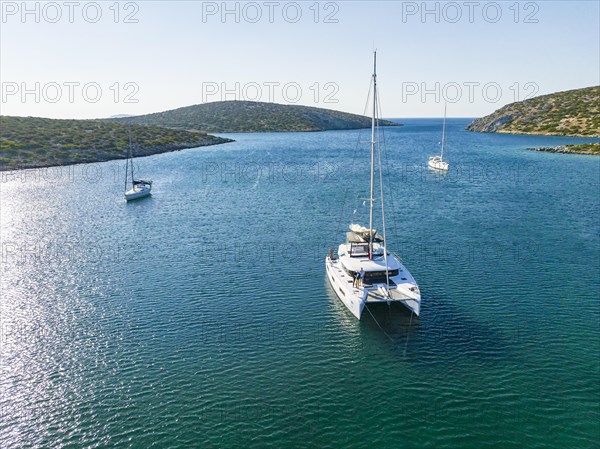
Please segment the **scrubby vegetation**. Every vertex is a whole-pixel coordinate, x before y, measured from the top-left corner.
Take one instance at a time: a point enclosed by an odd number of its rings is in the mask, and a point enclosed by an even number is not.
[[[579,152],[586,152],[598,154],[600,155],[600,143],[590,143],[590,144],[568,145],[564,146],[568,149],[572,151]]]
[[[600,86],[573,90],[546,95],[507,105],[492,114],[474,121],[466,129],[471,131],[528,134],[560,135],[571,136],[600,136]]]
[[[128,124],[89,120],[60,120],[43,118],[0,116],[0,169],[8,169],[62,165],[77,163],[103,161],[126,157],[128,147]],[[136,156],[155,154],[164,152],[228,142],[231,140],[208,135],[204,133],[170,129],[153,126],[132,125],[131,130],[134,152]]]

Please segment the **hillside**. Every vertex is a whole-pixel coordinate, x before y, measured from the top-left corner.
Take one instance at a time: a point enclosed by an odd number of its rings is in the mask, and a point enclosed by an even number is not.
[[[285,105],[273,103],[242,101],[223,101],[189,106],[163,112],[127,118],[108,119],[119,122],[131,120],[132,123],[217,133],[242,132],[281,132],[339,130],[366,128],[371,126],[371,119],[367,117],[333,110],[296,105]],[[387,121],[381,121],[382,125],[393,126],[398,124]]]
[[[487,116],[474,120],[466,129],[470,131],[525,134],[534,134],[576,136],[600,136],[600,86],[596,86],[545,95],[507,105]]]
[[[128,125],[104,121],[82,120],[67,120],[27,117],[0,116],[0,171],[20,168],[41,167],[110,160],[126,157],[128,146]],[[133,125],[131,131],[135,156],[149,155],[188,148],[224,143],[232,140],[208,135],[204,133],[170,129],[159,127],[149,127]]]

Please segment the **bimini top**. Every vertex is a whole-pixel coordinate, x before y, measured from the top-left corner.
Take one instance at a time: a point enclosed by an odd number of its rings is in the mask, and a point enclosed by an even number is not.
[[[374,255],[372,259],[368,259],[367,257],[354,257],[346,252],[340,255],[341,262],[345,268],[354,272],[358,272],[362,268],[366,272],[385,272],[386,268],[386,259],[382,254]],[[403,267],[395,256],[388,253],[387,260],[387,269],[391,271],[402,269]]]
[[[351,224],[349,227],[352,232],[347,232],[347,243],[369,243],[369,229],[360,225],[356,224]],[[373,242],[383,243],[383,237],[375,230],[372,231],[373,238]]]
[[[152,183],[152,181],[150,180],[134,180],[133,183],[135,185],[142,185],[146,184],[147,185],[151,185]]]

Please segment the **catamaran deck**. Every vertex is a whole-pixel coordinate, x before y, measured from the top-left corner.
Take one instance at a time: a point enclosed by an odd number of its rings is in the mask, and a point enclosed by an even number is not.
[[[395,289],[389,289],[389,297],[377,289],[373,289],[368,291],[366,302],[376,302],[399,301],[404,301],[412,298]],[[384,292],[387,293],[387,291]]]

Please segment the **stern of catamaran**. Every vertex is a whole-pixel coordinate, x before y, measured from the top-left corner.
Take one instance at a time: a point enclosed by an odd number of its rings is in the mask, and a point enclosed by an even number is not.
[[[388,288],[386,284],[377,284],[365,289],[366,294],[365,303],[385,303],[400,302],[412,312],[418,316],[420,312],[420,304],[421,298],[417,286],[413,285],[411,287],[398,285]]]

